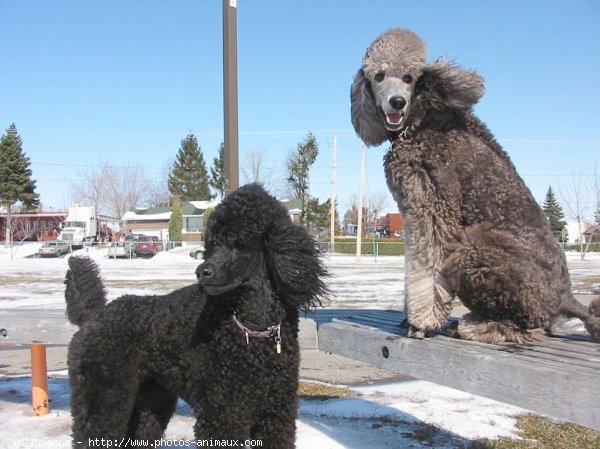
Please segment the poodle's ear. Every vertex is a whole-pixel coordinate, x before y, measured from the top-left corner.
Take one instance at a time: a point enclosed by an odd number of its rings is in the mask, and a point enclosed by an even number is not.
[[[311,238],[305,228],[292,222],[286,216],[285,221],[275,224],[269,233],[266,244],[266,256],[269,273],[276,293],[281,296],[287,305],[293,309],[306,311],[321,304],[321,299],[327,295],[328,291],[323,281],[327,272],[320,259],[320,252],[315,241]]]
[[[422,73],[417,82],[415,89],[415,95],[424,97],[430,102],[432,107],[439,110],[446,108],[451,108],[463,110],[471,108],[483,95],[485,91],[483,78],[474,71],[466,70],[446,60],[439,60],[425,66]]]
[[[352,84],[350,93],[351,101],[351,120],[356,132],[365,144],[369,146],[375,146],[381,144],[388,138],[388,134],[378,110],[371,88],[370,82],[364,73],[363,67],[357,73]]]

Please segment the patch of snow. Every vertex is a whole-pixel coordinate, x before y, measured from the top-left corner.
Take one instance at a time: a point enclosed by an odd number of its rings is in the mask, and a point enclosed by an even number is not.
[[[515,416],[524,412],[524,410],[422,381],[413,381],[404,383],[355,388],[360,397],[335,399],[324,401],[302,400],[297,423],[297,449],[335,449],[365,447],[376,449],[391,447],[411,447],[420,448],[431,447],[431,441],[419,442],[418,433],[426,423],[440,428],[442,432],[433,432],[431,437],[438,448],[463,447],[466,440],[478,438],[516,437],[514,430]],[[68,379],[56,376],[63,373],[54,373],[49,380],[50,414],[40,417],[32,416],[30,402],[31,378],[20,376],[0,378],[0,428],[2,432],[0,448],[50,448],[71,447],[70,429],[71,423]],[[183,401],[179,401],[176,412],[165,433],[163,440],[182,440],[188,442],[194,440],[193,427],[195,420],[192,410]],[[175,444],[165,447],[179,447]]]

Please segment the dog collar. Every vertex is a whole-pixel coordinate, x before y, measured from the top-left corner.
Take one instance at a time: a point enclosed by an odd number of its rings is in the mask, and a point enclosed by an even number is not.
[[[245,326],[237,317],[235,313],[232,316],[232,320],[241,331],[245,333],[246,344],[249,344],[250,337],[257,338],[270,338],[274,337],[276,345],[276,353],[279,354],[281,353],[281,323],[269,327],[263,331],[258,331],[252,330]]]

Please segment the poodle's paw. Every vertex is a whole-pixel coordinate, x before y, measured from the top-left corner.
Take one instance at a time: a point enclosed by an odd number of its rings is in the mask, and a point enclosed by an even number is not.
[[[424,339],[430,337],[431,337],[432,334],[430,330],[422,329],[420,329],[413,325],[407,322],[407,336],[410,338],[420,339]]]
[[[596,298],[589,304],[588,309],[590,315],[596,317],[596,318],[600,318],[600,298]]]
[[[586,330],[590,333],[592,340],[596,342],[600,342],[600,298],[598,298],[593,300],[590,304],[588,309],[590,314],[586,320],[585,323]]]
[[[459,329],[459,321],[455,320],[457,321],[451,321],[444,329],[444,334],[448,336],[454,338],[460,338]]]
[[[480,320],[482,321],[468,320],[457,322],[456,330],[451,335],[457,338],[491,344],[508,343],[512,343],[523,344],[543,341],[548,337],[542,328],[528,329],[522,328],[510,320],[492,321]]]

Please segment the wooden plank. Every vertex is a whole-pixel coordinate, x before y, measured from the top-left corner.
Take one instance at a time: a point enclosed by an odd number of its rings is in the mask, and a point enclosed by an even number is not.
[[[401,313],[385,311],[339,311],[318,312],[314,318],[318,326],[318,345],[320,350],[359,360],[379,367],[514,405],[539,413],[555,417],[600,430],[600,402],[596,393],[600,380],[600,345],[584,341],[576,342],[564,339],[550,339],[549,344],[523,345],[490,345],[454,339],[439,335],[428,339],[418,340],[406,338],[397,323],[401,321]]]

